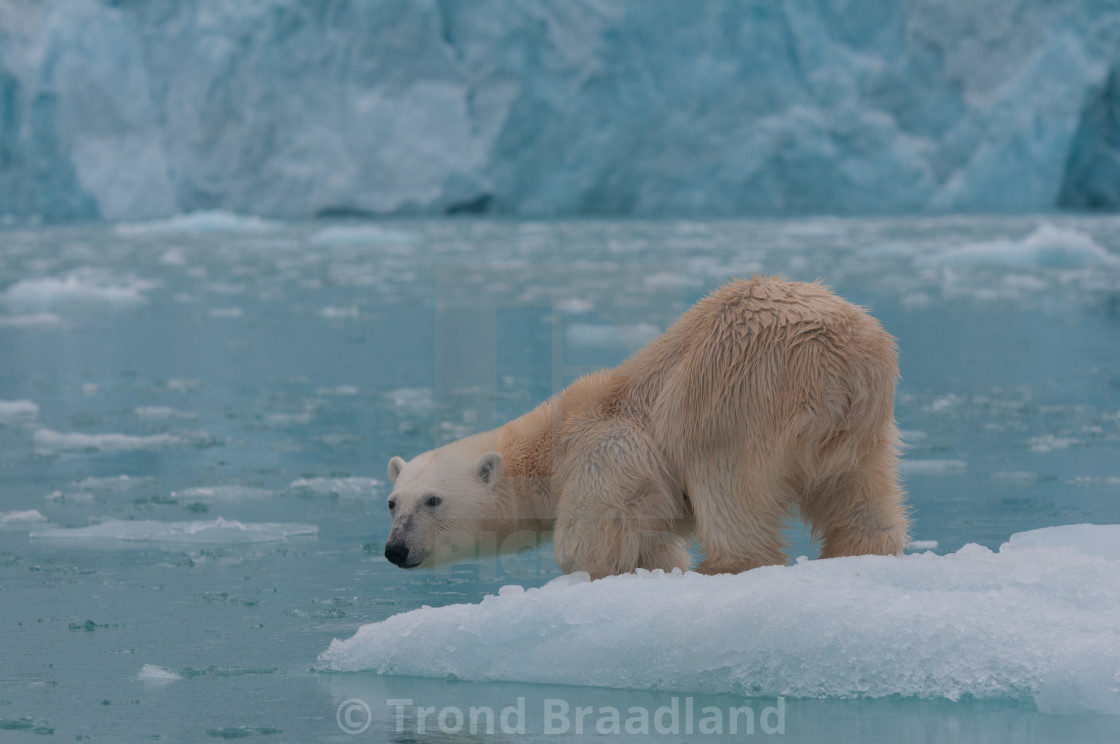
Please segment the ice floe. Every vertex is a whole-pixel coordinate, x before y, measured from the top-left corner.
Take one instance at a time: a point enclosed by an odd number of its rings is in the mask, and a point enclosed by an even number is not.
[[[37,429],[33,436],[33,443],[36,451],[40,453],[71,452],[98,452],[144,450],[158,450],[190,446],[204,446],[214,441],[204,432],[196,432],[184,434],[171,434],[133,435],[118,433],[89,434],[77,432],[61,432],[49,429]]]
[[[290,537],[317,535],[318,526],[290,523],[245,523],[220,517],[212,521],[169,522],[146,520],[121,520],[113,519],[85,527],[77,528],[51,527],[32,531],[29,536],[34,539],[122,543],[138,542],[162,544],[243,544],[285,540]]]
[[[1120,263],[1120,256],[1113,255],[1086,233],[1045,223],[1020,240],[998,240],[970,243],[922,258],[918,263],[935,264],[966,265],[1032,266],[1052,268],[1067,268]]]
[[[258,217],[241,215],[221,210],[208,210],[193,212],[163,220],[134,223],[122,223],[115,226],[116,234],[126,237],[134,237],[207,233],[228,233],[259,232],[273,228],[275,224]]]
[[[87,267],[75,270],[63,275],[21,279],[7,288],[0,296],[4,304],[18,312],[40,313],[23,317],[49,318],[40,311],[93,306],[109,306],[124,307],[138,305],[146,301],[146,293],[159,286],[157,282],[145,280],[130,274],[121,275],[101,269]]]
[[[379,495],[383,484],[379,479],[360,477],[315,477],[297,479],[290,484],[290,488],[295,492],[321,496],[334,496],[345,499],[350,498],[366,498]]]
[[[0,424],[31,420],[37,417],[39,410],[39,406],[34,402],[27,400],[0,400]]]
[[[973,543],[950,555],[861,556],[761,568],[743,574],[714,576],[642,571],[592,582],[583,574],[566,575],[539,588],[508,587],[478,603],[422,608],[361,627],[351,638],[334,641],[319,657],[320,668],[339,671],[372,670],[383,674],[771,696],[830,698],[905,696],[956,700],[964,698],[1030,700],[1044,713],[1120,713],[1120,526],[1075,525],[1016,534],[996,552]]]

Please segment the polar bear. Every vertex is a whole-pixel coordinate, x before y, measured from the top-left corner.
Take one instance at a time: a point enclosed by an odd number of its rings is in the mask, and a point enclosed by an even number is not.
[[[432,566],[527,544],[518,535],[552,532],[555,559],[564,572],[585,571],[596,577],[647,569],[690,569],[688,541],[695,540],[704,558],[695,569],[706,574],[735,573],[785,561],[782,526],[794,511],[806,521],[821,544],[821,557],[901,553],[907,541],[908,521],[897,473],[898,434],[892,410],[898,367],[894,340],[866,311],[836,296],[823,285],[757,277],[729,282],[698,302],[664,333],[617,368],[586,375],[532,411],[492,431],[476,434],[405,461],[397,456],[389,461],[391,530],[385,549],[386,559],[401,567]]]

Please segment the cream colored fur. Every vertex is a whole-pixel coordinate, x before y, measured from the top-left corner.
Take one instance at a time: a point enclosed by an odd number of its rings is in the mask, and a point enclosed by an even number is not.
[[[662,335],[617,368],[583,377],[538,408],[499,428],[390,465],[395,509],[391,540],[407,546],[427,566],[477,553],[480,535],[492,549],[501,549],[518,530],[554,531],[554,554],[564,572],[583,570],[596,577],[646,568],[690,568],[687,541],[695,538],[705,557],[696,569],[705,573],[737,572],[785,561],[781,527],[791,512],[799,512],[822,544],[821,557],[900,553],[906,544],[908,523],[896,471],[898,438],[893,412],[894,387],[898,372],[894,340],[863,310],[839,298],[823,286],[758,277],[730,282],[699,302]],[[498,475],[488,481],[479,475],[484,456],[498,463]],[[423,496],[434,492],[443,495],[440,507],[424,508]]]

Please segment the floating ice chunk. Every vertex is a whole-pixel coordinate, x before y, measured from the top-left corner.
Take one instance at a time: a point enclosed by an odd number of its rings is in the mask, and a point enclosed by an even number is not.
[[[311,237],[311,244],[324,246],[406,244],[417,242],[420,237],[412,233],[383,227],[376,225],[352,225],[331,227],[319,231]]]
[[[704,281],[696,277],[689,276],[681,272],[659,272],[648,275],[644,279],[644,283],[647,288],[654,289],[670,289],[690,287],[700,285]]]
[[[434,400],[433,391],[429,388],[400,388],[387,392],[384,396],[389,404],[400,413],[408,413],[416,415],[421,415],[429,413],[434,409]]]
[[[30,420],[37,417],[39,410],[39,406],[33,402],[28,400],[9,400],[11,401],[0,400],[0,424]]]
[[[358,387],[350,385],[339,385],[332,387],[321,387],[316,389],[316,395],[346,397],[359,395],[360,391]]]
[[[101,269],[81,268],[60,277],[47,277],[23,279],[10,286],[0,296],[5,304],[19,311],[33,311],[58,308],[62,309],[95,305],[105,305],[122,307],[138,305],[146,301],[145,293],[157,287],[158,283],[147,281],[131,275],[117,275]]]
[[[138,680],[150,685],[160,685],[183,679],[181,674],[159,666],[148,664],[144,664],[137,677]]]
[[[589,312],[594,309],[594,305],[589,301],[579,298],[570,298],[556,302],[556,307],[559,311],[574,314],[581,314]]]
[[[308,493],[321,496],[334,496],[345,499],[350,498],[367,498],[379,495],[383,483],[379,479],[360,477],[316,477],[314,478],[301,478],[294,481],[289,485],[293,491]]]
[[[118,236],[133,237],[205,233],[234,233],[259,232],[274,228],[274,224],[258,217],[241,215],[221,210],[207,210],[194,212],[162,220],[137,223],[121,223],[114,228]]]
[[[152,420],[185,419],[191,419],[196,418],[198,414],[194,412],[181,410],[166,406],[145,406],[134,409],[135,415],[141,419]]]
[[[577,323],[566,327],[565,337],[569,344],[577,346],[601,348],[625,347],[635,349],[641,347],[661,334],[661,329],[652,324],[646,323],[610,325],[602,324]]]
[[[332,320],[339,320],[359,317],[360,312],[358,307],[352,305],[347,307],[325,306],[319,310],[319,315],[324,318]]]
[[[929,459],[919,460],[907,459],[899,462],[899,471],[905,474],[919,474],[923,475],[938,474],[958,474],[967,471],[967,462],[959,459]]]
[[[1120,487],[1120,476],[1110,476],[1106,477],[1094,476],[1078,476],[1068,482],[1073,485],[1084,486],[1115,486]]]
[[[75,540],[101,542],[135,542],[181,544],[237,544],[266,542],[284,540],[290,537],[316,535],[319,527],[312,525],[289,523],[244,523],[219,517],[213,521],[167,522],[146,520],[128,521],[115,519],[82,528],[50,528],[30,532],[30,537],[34,539],[55,540]]]
[[[186,393],[202,386],[202,380],[196,379],[169,379],[166,383],[167,388],[172,391]]]
[[[196,487],[172,492],[171,496],[176,499],[182,501],[201,502],[205,503],[232,502],[248,500],[266,499],[274,496],[274,492],[267,489],[235,485],[220,485],[209,487]]]
[[[36,452],[45,453],[75,451],[83,452],[101,451],[156,450],[192,446],[204,446],[214,441],[204,431],[185,434],[130,435],[117,433],[89,434],[70,432],[60,432],[48,429],[38,429],[32,437]]]
[[[989,475],[989,480],[998,483],[1010,485],[1026,485],[1043,482],[1049,480],[1054,480],[1055,477],[1028,471],[998,471]]]
[[[1116,526],[1085,524],[1078,524],[1053,527],[1013,534],[1006,545],[1014,549],[1027,548],[1072,548],[1086,555],[1096,556],[1114,561],[1120,561],[1120,535]]]
[[[88,477],[73,483],[74,487],[88,491],[121,492],[127,491],[140,486],[145,486],[153,483],[153,478],[147,477],[136,477],[123,474],[118,476],[100,477]]]
[[[62,320],[57,314],[51,313],[36,313],[30,314],[0,316],[0,327],[23,328],[33,328],[40,329],[57,327],[62,325]]]
[[[322,668],[341,671],[371,670],[386,674],[772,696],[835,698],[903,696],[957,700],[965,696],[1036,702],[1040,709],[1060,713],[1076,703],[1083,712],[1119,714],[1115,675],[1120,669],[1120,525],[1054,528],[1016,535],[997,552],[972,544],[950,555],[860,556],[761,568],[738,575],[710,576],[648,572],[588,581],[566,579],[521,592],[509,590],[480,602],[414,610],[360,628],[350,639],[333,641],[317,661]]]
[[[7,527],[42,523],[47,521],[45,517],[37,510],[20,511],[0,512],[0,527]]]
[[[1081,443],[1077,440],[1070,437],[1065,437],[1050,434],[1033,437],[1029,440],[1029,446],[1031,451],[1039,453],[1046,453],[1054,450],[1065,449]]]
[[[972,243],[920,259],[922,263],[965,265],[987,264],[1012,266],[1073,267],[1120,263],[1120,256],[1115,256],[1086,234],[1073,229],[1061,228],[1046,222],[1020,241],[1001,240]]]
[[[939,542],[935,540],[914,540],[908,543],[907,548],[912,551],[918,551],[935,550],[938,548]]]

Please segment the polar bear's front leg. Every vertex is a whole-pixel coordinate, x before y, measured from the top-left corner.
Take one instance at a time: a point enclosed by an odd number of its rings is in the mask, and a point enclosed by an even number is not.
[[[588,427],[560,470],[559,494],[554,539],[554,555],[563,572],[586,571],[594,578],[634,571],[638,568],[671,570],[675,568],[689,569],[690,561],[685,541],[681,537],[686,520],[683,495],[674,493],[655,450],[643,432],[616,420],[608,420]]]

